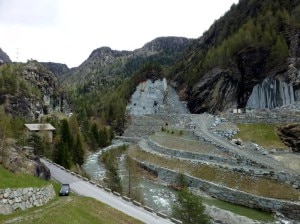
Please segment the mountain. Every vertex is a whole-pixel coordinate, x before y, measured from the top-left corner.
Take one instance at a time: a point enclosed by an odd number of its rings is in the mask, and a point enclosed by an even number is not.
[[[173,81],[182,98],[187,100],[190,111],[194,113],[209,112],[213,113],[225,111],[235,108],[256,108],[260,109],[277,107],[300,99],[300,77],[298,72],[300,68],[299,59],[300,53],[299,42],[300,20],[300,0],[240,0],[238,4],[232,6],[228,12],[211,26],[189,49],[182,58],[182,60],[178,61],[169,74],[169,78]],[[252,103],[248,102],[250,96]]]
[[[182,53],[192,41],[191,39],[180,37],[159,37],[146,44],[142,48],[131,51],[121,51],[113,50],[108,47],[102,47],[95,50],[90,55],[79,67],[71,69],[69,73],[65,74],[63,78],[66,83],[80,84],[87,83],[96,83],[94,82],[102,83],[108,81],[120,76],[125,77],[132,75],[135,72],[143,65],[152,61],[158,62],[164,66],[171,66],[179,58]]]
[[[59,77],[63,75],[64,74],[68,73],[70,70],[66,64],[57,63],[51,62],[41,62],[41,64],[54,74],[57,77]]]
[[[8,55],[0,48],[0,63],[1,61],[4,62],[11,62],[11,61]]]

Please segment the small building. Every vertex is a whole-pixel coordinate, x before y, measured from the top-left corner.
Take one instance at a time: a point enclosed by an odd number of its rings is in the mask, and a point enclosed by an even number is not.
[[[28,130],[28,136],[33,133],[35,133],[39,135],[40,137],[49,142],[52,142],[53,138],[53,132],[55,129],[51,124],[47,123],[44,123],[40,124],[25,124],[25,125]]]

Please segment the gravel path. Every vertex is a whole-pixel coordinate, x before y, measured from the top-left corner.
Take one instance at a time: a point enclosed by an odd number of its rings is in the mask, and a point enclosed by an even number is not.
[[[292,174],[298,175],[298,173],[293,170],[289,169],[286,167],[280,162],[267,155],[263,155],[259,157],[255,156],[244,150],[242,150],[226,140],[212,134],[208,129],[212,121],[212,115],[204,114],[200,114],[202,115],[191,115],[191,119],[196,128],[195,127],[195,132],[199,135],[205,136],[210,139],[214,142],[225,147],[235,153],[245,158],[247,158],[258,163],[271,168],[279,172],[281,171]]]

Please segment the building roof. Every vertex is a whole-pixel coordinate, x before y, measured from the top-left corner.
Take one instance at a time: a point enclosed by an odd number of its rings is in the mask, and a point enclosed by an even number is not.
[[[56,129],[50,124],[48,123],[42,123],[44,124],[25,124],[26,127],[31,131],[44,131],[46,130],[51,131]]]

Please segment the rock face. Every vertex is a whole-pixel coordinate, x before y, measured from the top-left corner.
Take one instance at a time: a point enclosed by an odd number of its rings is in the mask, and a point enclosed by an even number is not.
[[[281,139],[284,143],[290,147],[291,147],[294,152],[300,152],[300,124],[289,124],[279,128],[279,135]]]
[[[166,97],[167,86],[166,79],[162,79],[164,80],[158,80],[154,81],[148,80],[138,85],[135,92],[133,94],[131,98],[131,104],[128,108],[130,114],[138,116],[139,115],[151,114],[155,114],[159,113],[159,109],[163,106],[165,95]]]
[[[14,143],[9,143],[9,146],[2,150],[5,150],[3,154],[2,152],[0,156],[0,161],[1,165],[12,172],[17,173],[27,173],[34,176],[47,180],[49,180],[51,175],[50,176],[50,171],[44,164],[40,162],[39,158],[34,155],[33,153],[33,149],[27,147],[23,147],[19,146]]]
[[[6,112],[15,116],[21,116],[27,119],[32,120],[38,120],[42,116],[57,111],[66,113],[71,111],[69,104],[69,100],[67,96],[64,92],[60,90],[57,78],[48,70],[35,61],[31,61],[26,64],[23,67],[20,75],[22,79],[38,90],[34,93],[36,94],[27,95],[20,91],[15,91],[14,94],[10,94],[0,95],[1,103],[4,104]]]
[[[41,64],[49,70],[57,77],[59,77],[63,75],[64,74],[68,73],[70,70],[66,64],[57,63],[49,62],[41,62]]]
[[[0,64],[3,63],[11,62],[11,61],[8,55],[0,48]]]
[[[255,85],[247,103],[247,108],[264,109],[266,108],[271,109],[278,107],[295,103],[295,99],[293,85],[289,84],[277,79],[273,79],[267,78],[261,84]]]
[[[214,69],[203,77],[201,82],[197,83],[189,92],[187,102],[188,100],[188,107],[192,113],[199,113],[208,112],[213,113],[216,111],[221,111],[225,109],[231,108],[235,105],[235,100],[237,97],[237,91],[238,81],[231,76],[230,76],[228,71],[226,71],[219,69]]]

